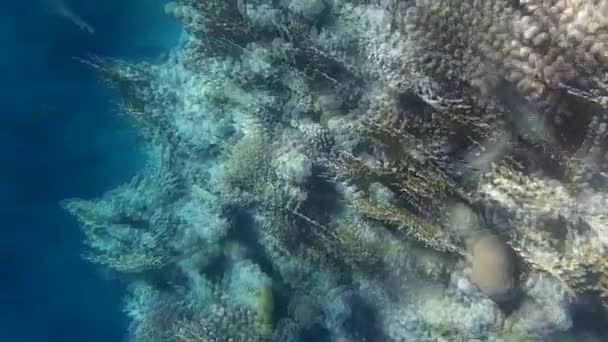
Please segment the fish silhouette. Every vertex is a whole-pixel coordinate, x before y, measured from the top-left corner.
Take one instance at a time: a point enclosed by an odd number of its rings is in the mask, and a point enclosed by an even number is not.
[[[44,0],[45,3],[49,12],[74,24],[81,30],[87,33],[91,34],[95,34],[95,28],[84,20],[81,16],[77,13],[63,0]]]

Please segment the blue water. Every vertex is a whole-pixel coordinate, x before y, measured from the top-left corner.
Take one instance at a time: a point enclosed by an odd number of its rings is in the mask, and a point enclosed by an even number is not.
[[[101,271],[80,258],[84,250],[81,233],[76,222],[59,207],[58,201],[71,197],[94,197],[129,179],[143,164],[145,158],[137,146],[137,136],[116,111],[117,96],[97,80],[93,72],[72,58],[95,54],[132,59],[154,59],[176,44],[180,27],[163,14],[162,0],[66,0],[72,8],[97,29],[94,35],[86,34],[69,22],[48,13],[44,1],[4,0],[0,12],[0,41],[4,45],[0,51],[0,341],[17,342],[75,342],[120,341],[124,339],[127,323],[122,311],[123,285],[120,280]]]

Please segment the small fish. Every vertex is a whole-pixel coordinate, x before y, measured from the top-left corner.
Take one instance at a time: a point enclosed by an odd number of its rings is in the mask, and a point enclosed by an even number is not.
[[[44,0],[50,12],[64,19],[69,21],[75,25],[81,30],[89,34],[95,34],[95,28],[89,24],[68,5],[65,1],[61,0]]]

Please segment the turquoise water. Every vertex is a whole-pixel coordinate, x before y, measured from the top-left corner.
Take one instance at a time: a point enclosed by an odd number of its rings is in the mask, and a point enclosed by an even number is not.
[[[4,1],[0,13],[0,39],[4,44],[0,58],[0,215],[1,223],[0,230],[0,340],[15,342],[86,341],[121,341],[127,325],[122,310],[123,287],[120,282],[82,259],[82,237],[75,221],[58,206],[59,200],[71,197],[94,197],[128,179],[142,166],[143,158],[133,131],[115,111],[116,96],[101,83],[93,72],[72,58],[95,54],[136,60],[157,58],[176,42],[180,28],[163,14],[161,1],[95,1],[73,0],[65,3],[97,30],[94,34],[87,34],[67,20],[49,12],[45,1],[9,1]]]

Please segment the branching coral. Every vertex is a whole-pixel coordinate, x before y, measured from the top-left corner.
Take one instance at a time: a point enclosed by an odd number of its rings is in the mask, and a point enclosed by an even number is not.
[[[213,312],[212,314],[200,321],[186,321],[178,322],[174,328],[172,341],[179,342],[217,342],[235,340],[233,341],[253,342],[266,341],[269,336],[256,333],[258,327],[253,313],[249,313],[238,307],[227,307],[217,306],[212,308]]]
[[[226,53],[231,53],[242,48],[245,41],[249,40],[251,34],[249,25],[243,18],[238,10],[238,1],[234,0],[226,1],[201,1],[183,0],[181,1],[170,1],[165,6],[165,13],[173,16],[183,22],[190,33],[204,42],[206,44],[199,44],[198,52],[202,52],[206,55],[216,55]]]
[[[402,208],[392,207],[384,205],[375,205],[371,203],[363,197],[358,197],[353,203],[355,207],[359,212],[368,217],[394,226],[396,229],[404,231],[406,235],[411,236],[424,244],[436,250],[440,251],[459,252],[460,248],[451,241],[449,237],[445,236],[440,227],[418,216],[412,214]]]
[[[223,165],[224,169],[221,176],[221,182],[227,193],[242,190],[258,194],[262,194],[266,191],[271,173],[268,158],[267,143],[263,136],[254,132],[242,138],[230,148],[226,162]]]
[[[64,206],[70,213],[78,218],[85,233],[87,243],[92,249],[89,259],[93,261],[109,267],[119,272],[132,273],[154,270],[164,266],[178,257],[180,253],[171,247],[172,240],[180,226],[179,220],[169,212],[165,211],[180,194],[180,185],[173,175],[160,170],[156,176],[152,171],[148,177],[160,176],[156,179],[144,177],[136,178],[130,184],[106,194],[104,199],[97,201],[88,201],[76,199],[64,202]],[[153,197],[147,197],[144,189],[148,188],[153,183],[161,192],[153,194]]]
[[[188,311],[186,305],[180,298],[169,293],[163,293],[154,289],[147,285],[139,283],[131,286],[129,295],[127,298],[125,311],[132,320],[130,327],[130,338],[135,342],[158,342],[175,341],[174,337],[172,332],[180,321],[184,320],[188,316]]]

